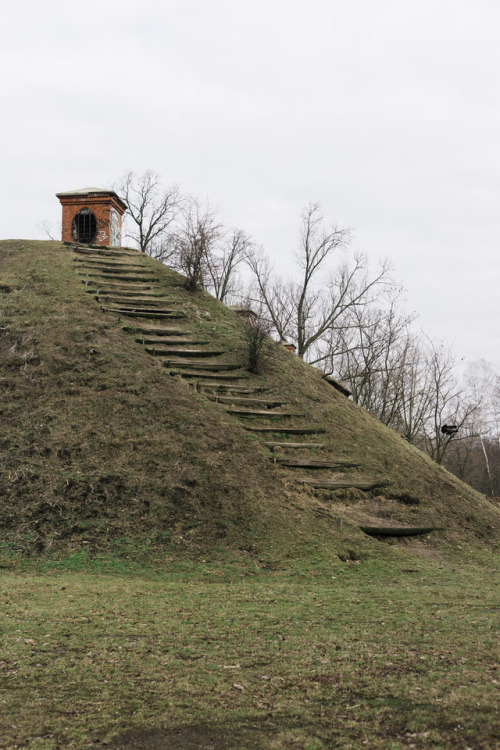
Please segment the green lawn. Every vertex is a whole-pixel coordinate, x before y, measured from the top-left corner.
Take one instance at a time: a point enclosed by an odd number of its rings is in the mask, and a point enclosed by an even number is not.
[[[429,560],[408,556],[404,560],[340,563],[327,569],[312,565],[280,571],[267,571],[213,563],[176,563],[171,570],[106,573],[86,569],[4,570],[1,576],[2,624],[0,748],[81,748],[105,746],[120,748],[296,748],[315,750],[322,748],[500,748],[497,702],[500,677],[497,670],[499,598],[494,586],[496,571],[491,555],[479,561]]]

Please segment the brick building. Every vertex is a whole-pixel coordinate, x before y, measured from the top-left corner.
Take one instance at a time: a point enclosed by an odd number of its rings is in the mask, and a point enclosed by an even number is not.
[[[115,192],[98,188],[86,188],[78,190],[58,193],[56,194],[62,205],[62,241],[107,246],[120,246],[122,217],[126,209],[126,205]]]

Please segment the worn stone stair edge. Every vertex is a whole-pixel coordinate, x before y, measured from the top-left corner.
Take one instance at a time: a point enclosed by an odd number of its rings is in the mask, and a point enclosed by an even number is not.
[[[95,295],[95,300],[98,302],[119,307],[129,310],[136,310],[140,311],[149,310],[161,312],[169,311],[168,308],[176,309],[176,303],[168,299],[155,301],[151,300],[136,299],[128,300],[105,295]]]
[[[77,254],[85,255],[95,255],[97,250],[97,254],[102,257],[138,257],[138,251],[130,250],[131,251],[123,250],[113,250],[109,248],[103,248],[95,246],[87,246],[89,249],[70,243],[64,242]]]
[[[137,292],[107,291],[96,291],[95,295],[99,300],[112,302],[114,304],[119,304],[141,306],[149,305],[156,306],[168,304],[175,306],[178,302],[174,299],[172,299],[161,293],[153,294],[144,294],[144,292]]]
[[[80,261],[105,260],[111,263],[110,259],[119,258],[134,258],[138,260],[142,258],[143,256],[135,252],[102,250],[98,251],[94,250],[88,250],[84,251],[79,248],[74,248],[75,255],[73,257],[73,261]]]
[[[308,449],[313,449],[326,448],[328,444],[324,443],[296,443],[289,441],[264,441],[263,444],[271,449],[271,450],[276,447],[281,448],[288,448],[297,449],[301,448]]]
[[[85,268],[85,267],[92,268],[97,268],[99,269],[103,266],[107,268],[118,269],[140,268],[142,269],[147,268],[146,264],[130,263],[122,261],[112,261],[100,258],[78,257],[73,258],[76,267]]]
[[[147,277],[152,276],[154,272],[148,269],[143,269],[135,267],[119,268],[113,267],[107,268],[89,268],[79,267],[76,272],[80,275],[85,275],[91,277],[105,276],[110,276],[116,279],[119,279],[128,274],[140,277]],[[96,272],[94,273],[89,273],[89,271]]]
[[[106,312],[110,312],[122,314],[128,316],[135,317],[133,316],[152,318],[186,318],[186,313],[182,311],[177,311],[168,309],[160,310],[156,308],[152,309],[144,308],[129,308],[115,307],[101,306],[101,309]]]
[[[215,389],[216,392],[219,391],[226,394],[230,390],[240,394],[245,393],[260,393],[265,392],[269,390],[269,388],[256,386],[248,387],[250,386],[235,386],[220,384],[214,384],[212,385],[206,384],[202,386],[204,391],[212,393]]]
[[[127,254],[126,255],[114,254],[112,255],[100,253],[86,254],[76,253],[73,257],[73,261],[76,266],[81,265],[105,265],[113,267],[117,267],[133,265],[139,267],[153,267],[155,265],[144,261],[144,256]]]
[[[126,277],[124,276],[120,277],[120,282],[137,282],[142,283],[146,280],[148,284],[153,283],[158,283],[159,279],[154,276],[146,279],[142,277],[134,276],[131,275]],[[87,279],[116,280],[117,276],[113,275],[99,274],[85,274],[79,273],[78,276],[83,276]],[[92,281],[95,285],[98,282]]]
[[[297,481],[301,483],[306,484],[316,489],[348,489],[350,488],[364,490],[370,490],[378,487],[385,486],[389,483],[384,480],[379,481],[375,480],[370,481],[366,480],[318,480],[306,478],[298,478]]]
[[[128,270],[125,274],[111,272],[107,270],[89,269],[88,271],[83,269],[77,269],[76,273],[81,277],[96,279],[102,279],[109,282],[118,283],[126,282],[132,280],[133,282],[141,284],[156,282],[158,282],[158,278],[156,274],[152,272],[140,272]],[[94,281],[93,283],[98,283]]]
[[[138,291],[136,290],[132,291],[132,288],[128,287],[125,288],[121,287],[117,289],[109,289],[97,288],[97,284],[92,287],[86,289],[86,293],[96,296],[103,297],[110,296],[114,294],[117,294],[123,297],[140,298],[146,293],[151,299],[164,297],[163,293],[159,292],[155,294],[148,293],[151,287],[145,287]]]
[[[237,364],[216,364],[201,362],[195,362],[189,361],[185,362],[180,360],[170,360],[163,362],[163,365],[172,369],[182,369],[184,370],[189,369],[193,370],[217,372],[230,371],[241,369],[241,366]]]
[[[359,526],[360,530],[371,536],[411,536],[431,533],[432,531],[439,530],[444,530],[444,527],[427,526],[415,527],[408,527],[404,526],[396,527],[386,527],[366,526]]]
[[[146,346],[145,348],[147,352],[153,356],[159,356],[163,357],[169,356],[210,357],[220,356],[224,354],[224,350],[217,351],[211,350],[207,350],[171,349],[158,349],[154,347]]]
[[[73,247],[84,250],[91,249],[96,249],[100,251],[110,251],[114,252],[121,251],[119,252],[126,251],[132,253],[138,254],[142,255],[141,251],[137,248],[133,248],[128,246],[120,245],[99,245],[92,243],[84,243],[73,240],[71,241],[66,240],[61,243],[69,247]]]
[[[250,378],[247,373],[241,373],[230,375],[221,374],[213,372],[208,372],[194,371],[188,372],[175,368],[170,368],[170,376],[177,376],[188,379],[213,380],[216,385],[219,382],[225,382],[242,380]]]
[[[174,312],[146,311],[141,312],[132,310],[128,310],[120,308],[109,308],[101,305],[101,311],[118,314],[124,317],[137,317],[149,319],[181,319],[186,318],[186,314],[182,312]]]
[[[147,326],[125,325],[121,329],[129,333],[139,333],[150,334],[154,333],[158,336],[170,336],[185,335],[190,332],[184,329]]]
[[[270,418],[280,417],[295,418],[304,418],[306,415],[300,413],[266,410],[253,410],[233,408],[230,407],[226,409],[227,413],[236,414],[240,416],[254,416]]]
[[[275,426],[271,427],[245,426],[244,429],[255,432],[270,433],[295,434],[322,434],[326,432],[326,430],[318,428],[305,428],[285,427]]]
[[[87,273],[91,271],[97,273],[107,273],[115,275],[118,277],[124,273],[132,273],[141,275],[146,273],[151,274],[156,271],[153,269],[148,269],[147,267],[127,264],[115,264],[108,266],[104,266],[104,264],[93,264],[91,265],[79,263],[74,267],[78,273]]]
[[[267,407],[265,408],[275,408],[283,405],[287,403],[279,400],[270,400],[263,398],[249,398],[241,396],[222,395],[214,394],[210,394],[206,396],[210,399],[218,403],[224,404],[245,405],[243,404],[256,405],[262,405]]]
[[[79,277],[83,276],[81,283],[93,289],[98,293],[101,291],[111,293],[119,292],[124,290],[140,294],[146,293],[150,294],[165,293],[157,287],[152,286],[152,280],[138,279],[131,281],[122,277],[118,279],[115,277],[103,280],[95,277],[90,278],[86,275],[78,273]]]
[[[79,276],[83,276],[96,279],[101,278],[109,279],[109,283],[113,283],[120,284],[126,276],[136,276],[137,280],[133,283],[137,284],[143,283],[151,283],[151,280],[157,276],[149,271],[141,271],[137,269],[128,268],[118,272],[113,271],[110,269],[102,269],[98,268],[92,269],[85,269],[79,267],[76,272]]]
[[[301,457],[282,457],[277,457],[272,455],[269,457],[272,462],[285,467],[321,469],[352,468],[359,468],[360,464],[355,462],[339,460],[333,460],[309,459]]]
[[[177,314],[180,310],[159,309],[157,305],[150,306],[145,304],[137,304],[134,302],[123,308],[119,303],[111,303],[110,309],[114,310],[114,311],[123,309],[126,312],[148,312],[156,314],[164,314],[176,312]]]
[[[208,340],[184,339],[179,337],[177,338],[174,336],[173,338],[163,337],[163,340],[159,337],[156,339],[140,337],[135,338],[135,341],[143,345],[150,344],[159,344],[159,343],[167,345],[179,346],[184,345],[208,345],[213,342]]]
[[[76,251],[73,260],[76,263],[105,263],[112,264],[116,259],[120,263],[134,261],[132,262],[142,263],[144,256],[136,253],[123,253],[119,252],[113,253],[105,252],[90,252],[84,253]]]
[[[133,283],[127,284],[125,285],[121,283],[116,285],[106,283],[103,285],[99,285],[94,281],[83,279],[81,283],[87,287],[86,292],[90,294],[113,294],[117,293],[129,296],[129,295],[138,296],[145,294],[156,296],[163,296],[163,293],[157,287],[153,287],[149,285],[140,285]]]

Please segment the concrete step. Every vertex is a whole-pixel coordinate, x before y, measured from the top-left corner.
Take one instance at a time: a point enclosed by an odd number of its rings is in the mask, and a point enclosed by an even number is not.
[[[270,400],[262,398],[248,398],[240,396],[234,396],[230,395],[222,396],[218,394],[213,394],[206,396],[211,400],[222,404],[241,405],[259,405],[269,409],[278,407],[283,405],[284,402],[277,400]]]
[[[104,262],[110,264],[116,262],[125,262],[140,263],[142,260],[142,256],[133,253],[111,252],[101,252],[93,250],[84,252],[75,250],[75,254],[73,257],[74,263],[86,262],[90,263],[95,262]]]
[[[205,384],[201,387],[205,392],[214,394],[219,393],[241,395],[263,393],[269,389],[262,387],[238,386],[220,383],[222,384]]]
[[[114,313],[126,317],[137,317],[151,319],[179,319],[186,318],[186,313],[179,311],[169,311],[149,310],[130,310],[130,309],[101,306],[102,311]]]
[[[224,383],[237,382],[248,378],[248,375],[244,373],[223,374],[212,372],[199,372],[193,371],[189,372],[177,369],[170,369],[170,375],[177,376],[187,379],[192,379],[197,381],[205,381],[204,385],[213,382],[214,384],[224,382]]]
[[[383,480],[367,480],[345,479],[341,480],[337,479],[327,480],[323,480],[303,478],[296,480],[315,489],[328,489],[332,490],[353,488],[363,490],[371,490],[387,484],[387,482]]]
[[[224,354],[225,350],[205,350],[195,349],[191,350],[187,349],[174,349],[170,348],[166,349],[146,346],[146,351],[153,356],[168,357],[216,357]]]
[[[142,264],[145,259],[148,263],[150,261],[149,257],[141,253],[130,250],[114,250],[110,248],[106,248],[100,249],[95,248],[84,252],[83,249],[75,250],[75,254],[72,259],[76,262],[105,262],[109,264],[116,262],[114,261],[125,263],[133,263]]]
[[[123,268],[127,269],[132,268],[145,268],[145,265],[134,260],[127,261],[126,259],[109,259],[90,257],[74,257],[76,267],[102,268],[101,267],[116,269],[114,268]]]
[[[270,433],[292,434],[297,435],[322,434],[326,432],[324,429],[310,428],[282,427],[277,426],[269,427],[257,427],[249,426],[244,428],[251,432]]]
[[[151,281],[142,277],[134,281],[130,282],[125,278],[121,276],[118,278],[114,276],[107,279],[102,279],[102,274],[83,274],[81,270],[77,270],[78,276],[85,276],[81,283],[94,288],[98,291],[102,290],[112,292],[123,290],[141,293],[157,293],[158,287],[153,286]]]
[[[167,307],[161,307],[154,305],[131,304],[125,305],[111,304],[108,306],[106,305],[107,309],[114,311],[134,312],[139,313],[145,313],[147,314],[152,313],[161,315],[179,313],[185,316],[185,312],[170,308],[173,306]]]
[[[208,345],[212,342],[208,340],[199,340],[191,338],[183,338],[179,335],[177,336],[137,337],[135,342],[145,345],[151,345],[152,344],[177,346],[192,345]]]
[[[283,417],[290,418],[300,418],[305,416],[305,415],[293,412],[265,410],[255,410],[236,408],[230,407],[226,409],[229,413],[240,416],[260,417],[271,418],[279,418]]]
[[[188,370],[208,371],[216,373],[217,372],[231,371],[241,369],[240,364],[229,364],[225,363],[217,364],[212,363],[187,361],[173,359],[163,362],[164,366],[171,369]]]
[[[281,457],[271,456],[270,460],[283,466],[293,468],[322,469],[336,469],[341,470],[345,468],[354,468],[359,467],[359,463],[339,460],[323,460],[309,459],[301,457]]]
[[[78,255],[87,258],[93,257],[100,258],[112,258],[117,257],[124,258],[129,257],[138,259],[143,256],[139,252],[131,250],[130,251],[124,250],[114,250],[110,248],[104,248],[100,249],[88,247],[78,246],[74,245],[71,249]]]
[[[97,261],[111,263],[117,259],[120,262],[131,262],[142,263],[145,257],[143,254],[132,251],[114,251],[110,249],[101,251],[92,249],[86,252],[76,251],[72,259],[76,262],[88,262]]]
[[[428,534],[435,530],[443,530],[443,527],[437,527],[427,525],[429,526],[361,526],[358,528],[368,535],[373,536],[394,536],[398,537],[407,536],[412,536]]]
[[[159,308],[170,306],[171,307],[179,304],[174,300],[158,297],[157,298],[151,297],[128,298],[120,296],[103,293],[99,293],[94,296],[97,301],[110,303],[116,305],[137,308],[141,308],[149,306]]]
[[[138,282],[142,284],[147,283],[158,283],[158,279],[155,276],[145,277],[138,275],[125,276],[125,275],[119,278],[120,283],[127,282]],[[118,277],[114,274],[96,273],[87,273],[79,272],[79,276],[85,276],[86,279],[98,279],[103,282],[106,281],[116,281]],[[98,284],[97,280],[91,283]]]
[[[298,449],[302,448],[307,449],[321,449],[327,447],[325,443],[306,443],[283,441],[282,442],[276,441],[272,441],[270,442],[264,442],[264,445],[268,447],[272,450],[275,448],[283,448]]]
[[[190,332],[183,328],[175,328],[159,326],[135,325],[132,324],[123,326],[121,329],[129,333],[135,333],[147,335],[153,335],[162,337],[175,336],[183,336]]]
[[[150,286],[139,286],[133,285],[127,286],[117,285],[115,289],[113,285],[104,285],[101,287],[94,283],[91,285],[87,284],[86,292],[94,296],[97,295],[103,296],[110,295],[119,295],[122,297],[126,297],[132,300],[142,297],[146,294],[152,299],[156,297],[160,298],[164,296],[160,291],[155,294],[150,290],[154,289]]]
[[[146,275],[150,275],[154,273],[152,270],[138,265],[106,265],[108,266],[82,264],[81,266],[78,266],[78,272],[82,272],[91,271],[99,273],[108,274],[119,277],[125,274]]]

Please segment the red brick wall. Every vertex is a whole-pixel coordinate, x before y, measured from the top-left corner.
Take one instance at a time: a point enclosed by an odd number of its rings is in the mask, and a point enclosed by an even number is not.
[[[75,214],[83,208],[88,208],[94,213],[97,223],[97,234],[92,244],[107,246],[111,245],[110,226],[111,209],[114,208],[119,218],[120,230],[120,238],[121,236],[121,223],[124,210],[118,201],[112,196],[104,196],[98,194],[92,195],[60,197],[60,201],[62,205],[62,241],[74,242],[72,231],[72,222]]]

